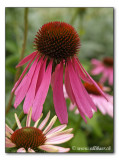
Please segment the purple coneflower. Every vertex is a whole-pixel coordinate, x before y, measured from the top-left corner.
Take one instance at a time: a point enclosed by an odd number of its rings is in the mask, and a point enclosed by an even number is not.
[[[32,110],[30,107],[26,122],[26,127],[22,127],[20,122],[16,114],[15,113],[15,118],[19,129],[18,129],[15,131],[13,131],[7,124],[6,127],[6,141],[5,139],[6,144],[6,148],[12,148],[16,147],[17,148],[17,152],[35,152],[36,149],[45,150],[43,151],[50,152],[67,152],[71,149],[69,148],[65,148],[58,146],[55,145],[57,144],[61,144],[70,140],[73,136],[71,133],[73,129],[71,128],[64,130],[67,126],[66,124],[61,125],[51,129],[55,122],[57,118],[57,116],[54,116],[51,120],[47,126],[46,125],[49,119],[50,115],[50,110],[48,113],[46,117],[40,124],[38,128],[37,127],[38,123],[42,117],[42,114],[40,117],[35,123],[33,127],[30,126]]]
[[[36,51],[24,58],[17,66],[18,68],[28,62],[29,62],[21,75],[19,79],[16,83],[12,91],[15,91],[15,100],[14,107],[16,108],[22,101],[25,97],[25,100],[23,106],[24,113],[28,113],[30,106],[32,106],[32,118],[35,122],[41,114],[43,109],[43,105],[45,101],[48,91],[50,82],[53,90],[53,98],[55,110],[58,117],[61,123],[68,123],[68,119],[67,108],[63,92],[63,71],[65,71],[64,81],[68,95],[73,103],[75,102],[82,117],[85,118],[85,115],[90,118],[93,116],[92,109],[96,111],[96,107],[82,84],[81,79],[95,85],[99,92],[105,97],[104,93],[96,83],[85,70],[78,59],[76,55],[78,53],[80,46],[80,39],[77,33],[74,28],[70,25],[66,23],[62,22],[51,22],[43,25],[38,31],[34,42],[36,47]],[[26,75],[25,74],[26,72],[32,62],[34,62]]]
[[[101,113],[105,115],[106,114],[107,114],[112,117],[113,117],[113,96],[110,95],[106,93],[106,97],[107,97],[109,101],[108,101],[104,98],[93,84],[85,83],[84,82],[84,86],[87,91],[89,94],[92,100],[97,107],[101,112]],[[76,104],[74,103],[75,104],[70,103],[69,109],[70,111],[75,110],[75,114],[79,114],[79,112],[77,108],[76,109]],[[103,91],[109,90],[109,88],[107,87],[102,86],[99,82],[98,84]],[[69,98],[66,92],[65,85],[63,87],[65,98]]]
[[[100,83],[104,83],[107,79],[109,84],[109,85],[113,85],[113,58],[107,57],[106,57],[101,61],[94,59],[93,58],[91,62],[94,67],[91,72],[93,75],[97,75],[102,73],[102,76],[100,80]]]

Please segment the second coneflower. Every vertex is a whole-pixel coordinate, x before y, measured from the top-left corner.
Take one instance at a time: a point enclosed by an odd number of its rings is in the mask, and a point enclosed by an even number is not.
[[[43,105],[45,101],[48,91],[50,83],[51,83],[53,91],[53,98],[55,110],[58,117],[61,123],[68,123],[68,117],[66,104],[63,92],[63,67],[65,67],[65,74],[64,79],[66,90],[72,102],[76,104],[80,113],[83,118],[86,116],[90,118],[93,116],[92,109],[96,111],[96,107],[95,106],[83,85],[81,79],[89,83],[93,83],[101,94],[105,96],[103,92],[100,88],[96,83],[85,70],[78,59],[76,55],[78,53],[80,46],[80,39],[75,29],[70,25],[66,23],[62,22],[51,22],[43,25],[38,31],[34,42],[36,47],[36,51],[24,58],[17,66],[18,68],[28,62],[26,67],[21,75],[19,79],[16,83],[12,91],[15,91],[15,100],[14,107],[16,108],[22,101],[25,97],[25,99],[23,107],[24,113],[28,113],[30,106],[32,106],[32,118],[35,122],[41,114],[43,109]],[[26,75],[25,74],[30,65],[31,67]],[[31,66],[32,61],[33,63]]]

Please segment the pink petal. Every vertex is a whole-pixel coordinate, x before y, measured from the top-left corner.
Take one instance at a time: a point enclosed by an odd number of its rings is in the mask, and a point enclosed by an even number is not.
[[[67,93],[66,90],[64,83],[63,86],[63,91],[65,99],[69,98]]]
[[[47,152],[58,152],[58,149],[56,148],[52,145],[42,145],[38,147],[38,148]]]
[[[30,153],[34,153],[36,151],[32,150],[34,149],[28,148],[28,152]]]
[[[30,65],[33,61],[35,57],[34,55],[32,58],[22,73],[20,77],[16,83],[15,84],[12,90],[13,93],[21,81],[26,72]]]
[[[47,135],[46,133],[46,138],[48,139],[52,137],[52,138],[60,135],[69,134],[73,131],[73,128],[69,128],[69,129],[62,131],[58,131]]]
[[[106,110],[107,108],[107,111],[108,115],[112,117],[113,119],[113,104],[112,104],[108,102],[109,104],[108,103]]]
[[[6,143],[5,146],[7,148],[13,148],[17,146],[15,144],[11,142],[12,143]]]
[[[85,122],[86,123],[87,123],[87,119],[85,118],[85,114],[83,113],[79,107],[78,108],[78,110],[81,116]],[[78,106],[77,104],[75,105]]]
[[[67,152],[71,149],[70,148],[66,148],[52,145],[43,145],[39,147],[39,148],[48,152]]]
[[[13,131],[6,123],[5,126],[6,132],[8,132],[12,134],[13,132]]]
[[[75,114],[79,114],[79,112],[77,108],[75,111]]]
[[[46,63],[47,59],[43,60],[42,60],[41,64],[41,68],[39,72],[38,77],[36,88],[35,94],[36,94],[40,86],[45,73],[46,65]]]
[[[66,65],[65,70],[65,87],[68,95],[72,103],[74,104],[75,100],[73,92],[71,86],[68,72],[68,67]]]
[[[49,111],[46,117],[39,126],[38,128],[41,130],[44,128],[49,119],[50,115],[50,111]]]
[[[33,75],[36,68],[37,62],[39,58],[38,56],[37,58],[32,65],[29,71],[24,78],[16,90],[15,93],[16,96],[14,106],[15,108],[21,103],[25,96],[29,88],[32,78]]]
[[[63,93],[63,63],[61,63],[57,65],[55,72],[55,80],[53,90],[53,98],[55,110],[57,115],[59,119],[62,124],[64,123],[68,123],[68,117],[66,104],[65,99]]]
[[[95,86],[103,97],[105,97],[105,100],[106,98],[108,102],[108,99],[105,94],[97,84],[90,76],[83,67],[78,59],[77,57],[77,59],[78,63],[83,71],[84,71],[87,76]]]
[[[103,114],[105,115],[106,113],[105,107],[103,106],[101,101],[98,97],[96,102],[95,100],[96,105],[98,108],[102,113]]]
[[[25,148],[19,148],[17,151],[17,152],[21,153],[24,152],[22,153],[26,152]]]
[[[72,89],[75,96],[75,98],[78,109],[90,118],[93,116],[91,107],[87,97],[87,95],[85,95],[85,94],[82,83],[80,79],[74,71],[71,61],[68,61],[68,68],[70,80]]]
[[[69,152],[70,150],[70,148],[66,148],[57,146],[53,146],[59,151],[57,152]],[[54,145],[49,145],[52,146]]]
[[[94,111],[97,111],[97,107],[96,109],[95,105],[89,95],[87,91],[83,85],[82,84],[81,82],[82,93],[83,92],[85,97],[87,98],[87,102],[89,103],[89,107],[90,105],[92,109],[93,108]],[[78,67],[79,68],[81,69],[79,65],[74,62],[76,61],[72,62],[74,63],[74,66],[76,70],[78,77],[79,75],[77,69],[77,65]],[[79,79],[80,83],[81,81],[80,80],[80,76]],[[89,81],[90,83],[92,82],[90,81]]]
[[[53,90],[55,79],[55,72],[53,72],[52,75],[51,80],[51,84]]]
[[[36,70],[35,68],[35,73],[34,73],[32,81],[29,89],[26,95],[26,96],[23,106],[24,113],[28,113],[29,108],[31,107],[34,100],[36,88],[36,86],[38,78],[38,74],[41,66],[42,60],[42,58],[41,58],[37,65]]]
[[[51,60],[47,67],[47,69],[44,76],[41,84],[38,90],[35,98],[33,104],[32,120],[33,119],[35,121],[38,119],[42,112],[43,106],[45,99],[46,98],[50,83],[51,79],[52,66],[52,62]]]
[[[16,112],[15,114],[15,118],[18,128],[21,129],[22,127],[18,117],[17,116]]]
[[[64,134],[62,135],[57,136],[47,139],[45,142],[45,144],[59,144],[69,141],[73,136],[73,134]]]
[[[43,132],[43,134],[46,134],[52,127],[56,121],[57,117],[58,116],[54,116],[51,120],[50,122]]]
[[[100,61],[96,59],[92,59],[91,62],[92,64],[97,66],[98,65],[102,64],[101,61]]]
[[[69,109],[70,111],[74,110],[74,109],[76,106],[76,104],[74,104],[70,103]]]
[[[37,55],[38,51],[36,51],[27,56],[19,62],[19,64],[15,67],[17,68],[21,66],[22,66],[29,61],[35,56]]]
[[[11,134],[10,133],[6,131],[5,134],[6,137],[10,138],[11,136]]]
[[[39,122],[43,115],[43,112],[37,121],[36,121],[33,127],[35,127],[36,128]]]
[[[91,72],[93,75],[97,75],[103,72],[104,68],[104,66],[98,66],[91,71]]]
[[[113,71],[112,67],[109,71],[110,75],[109,73],[109,84],[112,85],[113,85]]]
[[[17,146],[15,144],[11,142],[11,140],[6,137],[5,138],[5,147],[8,148],[12,148]]]
[[[67,125],[65,124],[63,125],[59,125],[61,126],[56,127],[49,131],[46,135],[46,137],[54,133],[61,131],[67,127]]]
[[[57,65],[57,66],[54,72],[52,73],[51,82],[52,89],[53,89],[55,80],[55,73],[58,72],[56,71],[60,69],[60,65]]]
[[[90,83],[91,83],[90,79],[88,78],[81,68],[78,64],[77,60],[74,58],[73,59],[73,64],[75,64],[75,69],[82,80],[87,82]]]
[[[31,120],[32,108],[30,108],[28,113],[26,123],[26,127],[29,127],[31,122]]]

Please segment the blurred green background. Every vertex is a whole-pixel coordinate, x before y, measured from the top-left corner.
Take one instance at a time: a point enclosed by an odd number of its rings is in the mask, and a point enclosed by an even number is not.
[[[63,21],[68,23],[72,25],[77,31],[80,37],[81,42],[81,46],[80,51],[78,56],[85,69],[90,73],[91,67],[91,63],[90,61],[92,58],[101,59],[106,56],[113,57],[113,8],[28,8],[28,30],[27,39],[24,57],[34,51],[33,41],[38,30],[42,25],[51,21]],[[74,138],[68,142],[59,146],[67,147],[71,148],[70,152],[113,152],[113,119],[107,115],[102,115],[100,111],[94,114],[93,118],[88,120],[87,124],[82,120],[80,119],[80,115],[76,115],[72,112],[68,110],[69,118],[68,128],[74,128]],[[18,64],[22,48],[24,36],[24,14],[25,8],[6,8],[5,12],[6,14],[6,66],[6,89],[6,105],[7,107],[10,98],[11,90],[13,87],[16,70],[15,66]],[[16,110],[13,106],[14,100],[13,98],[11,107],[9,111],[6,115],[6,123],[12,128],[15,122],[14,115],[15,111],[19,116],[23,108],[21,103]],[[51,118],[55,114],[52,97],[52,91],[50,87],[44,106],[43,112],[45,116],[50,109],[51,111]],[[107,147],[111,146],[111,150],[92,150],[94,151],[86,150],[75,150],[75,147],[94,147],[92,146]],[[16,152],[16,149],[6,149],[6,152]],[[100,76],[92,77],[98,81]],[[25,126],[25,117],[22,122],[22,125]],[[68,107],[71,101],[67,100],[67,105]],[[60,124],[58,120],[54,126]],[[111,95],[113,92],[113,87],[111,87]],[[24,67],[22,67],[21,70],[22,71]],[[107,87],[109,85],[106,83]]]

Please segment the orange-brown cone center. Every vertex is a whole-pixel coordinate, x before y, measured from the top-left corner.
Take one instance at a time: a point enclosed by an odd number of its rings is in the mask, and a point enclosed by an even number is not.
[[[103,59],[103,63],[108,66],[113,66],[113,58],[107,57]]]
[[[11,140],[15,145],[16,143],[16,147],[19,148],[23,147],[23,148],[27,149],[29,148],[34,149],[43,144],[44,144],[44,143],[46,139],[46,138],[42,132],[42,131],[37,128],[31,127],[25,127],[20,129],[19,129],[14,132],[11,136]]]
[[[66,60],[67,58],[72,56],[77,53],[80,47],[80,39],[77,32],[76,31],[72,26],[64,22],[59,22],[55,21],[57,22],[50,22],[46,24],[45,24],[41,27],[37,33],[36,37],[34,42],[37,50],[42,54],[50,58],[54,59],[58,61]]]
[[[96,87],[92,84],[90,84],[86,82],[85,81],[84,86],[88,93],[98,95],[100,95],[100,93]],[[98,83],[99,87],[102,89],[103,89],[102,85]]]

